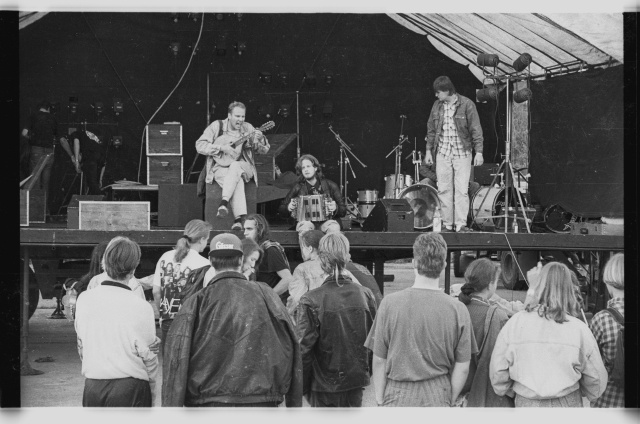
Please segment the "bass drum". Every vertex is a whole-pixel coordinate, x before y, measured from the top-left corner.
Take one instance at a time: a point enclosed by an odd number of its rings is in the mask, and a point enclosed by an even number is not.
[[[494,231],[503,227],[505,200],[505,187],[496,188],[492,186],[483,186],[474,193],[471,203],[471,215],[472,223],[476,224],[481,230]],[[518,205],[518,200],[516,190],[512,187],[509,197],[509,206],[514,208]],[[523,197],[523,202],[526,200]]]
[[[416,184],[406,188],[400,193],[399,198],[407,199],[414,213],[414,229],[423,230],[432,227],[433,223],[433,217],[435,210],[441,207],[437,190],[426,184]]]

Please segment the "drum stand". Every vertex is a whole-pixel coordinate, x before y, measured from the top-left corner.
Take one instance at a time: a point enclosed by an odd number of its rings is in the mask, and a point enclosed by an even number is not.
[[[504,225],[504,232],[507,233],[509,228],[508,223],[509,218],[508,214],[509,206],[509,192],[513,185],[513,181],[516,180],[513,168],[510,161],[511,135],[512,105],[510,101],[510,95],[509,82],[510,76],[506,75],[506,82],[507,124],[505,146],[505,155],[492,181],[491,186],[494,186],[496,180],[504,169],[505,175],[505,188]],[[532,233],[530,227],[524,208],[524,204],[520,192],[516,187],[517,200],[518,200],[516,210],[518,206],[522,213],[526,228],[528,233]],[[480,211],[487,197],[484,197],[477,210]],[[486,219],[500,218],[500,216],[490,216]],[[515,222],[518,216],[513,216]]]
[[[355,180],[356,176],[355,173],[350,163],[347,153],[351,154],[358,162],[362,167],[366,168],[367,166],[353,153],[349,147],[340,137],[338,133],[334,132],[331,125],[328,125],[329,129],[334,135],[340,146],[340,157],[339,161],[340,173],[340,188],[348,210],[355,208],[357,212],[357,205],[350,201],[347,194],[348,182],[348,178],[347,171],[350,170]]]
[[[402,148],[402,144],[406,141],[408,141],[408,137],[404,136],[403,133],[404,122],[406,118],[406,115],[400,115],[401,121],[401,128],[398,145],[397,145],[384,157],[387,158],[395,151],[394,183],[393,198],[398,198],[400,192],[403,188],[404,184],[404,180],[401,180],[402,177],[401,172]]]

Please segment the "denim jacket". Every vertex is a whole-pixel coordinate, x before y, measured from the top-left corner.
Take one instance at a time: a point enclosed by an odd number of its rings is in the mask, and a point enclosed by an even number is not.
[[[330,275],[320,287],[308,292],[301,298],[297,313],[299,318],[297,329],[301,351],[303,367],[303,393],[307,393],[311,390],[321,392],[339,392],[367,386],[370,382],[369,371],[369,352],[364,343],[373,323],[376,312],[376,301],[370,290],[340,275],[338,285],[334,277]]]
[[[458,135],[466,151],[471,151],[472,145],[476,153],[483,153],[483,134],[478,113],[475,105],[472,100],[457,93],[458,99],[458,105],[454,113],[454,120],[457,130]],[[438,143],[441,135],[444,118],[444,101],[437,100],[433,106],[427,123],[426,148],[427,151],[434,150],[434,157],[437,153]]]

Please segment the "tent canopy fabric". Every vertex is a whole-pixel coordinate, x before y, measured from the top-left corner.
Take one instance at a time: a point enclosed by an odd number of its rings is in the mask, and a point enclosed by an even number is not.
[[[523,53],[529,53],[532,57],[529,71],[532,75],[542,77],[551,70],[578,69],[582,67],[606,67],[620,65],[623,61],[623,13],[613,14],[507,14],[499,13],[415,14],[388,14],[396,22],[417,33],[425,35],[434,47],[453,60],[467,67],[479,80],[484,81],[488,73],[493,73],[493,68],[484,69],[477,64],[477,56],[481,53],[497,54],[500,60],[494,75],[503,75],[515,72],[511,65]]]

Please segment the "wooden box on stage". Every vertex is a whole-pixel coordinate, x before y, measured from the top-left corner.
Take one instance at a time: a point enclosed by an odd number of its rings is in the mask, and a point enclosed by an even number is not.
[[[45,223],[46,213],[46,192],[41,189],[24,190],[20,189],[20,226],[27,226],[31,223]]]
[[[85,230],[108,231],[125,231],[150,230],[150,202],[131,202],[125,201],[121,202],[109,201],[81,201],[79,203],[79,230]]]
[[[147,125],[147,138],[146,140],[147,148],[146,152],[147,156],[162,155],[169,155],[182,156],[182,126],[179,124],[156,124],[152,125]]]
[[[183,158],[180,156],[147,156],[147,185],[174,184],[183,184]]]
[[[79,229],[79,201],[102,201],[105,197],[101,195],[73,195],[67,207],[67,229]]]
[[[575,222],[571,224],[571,234],[578,235],[617,235],[619,236],[624,235],[624,225],[608,224],[603,223],[599,222]]]

